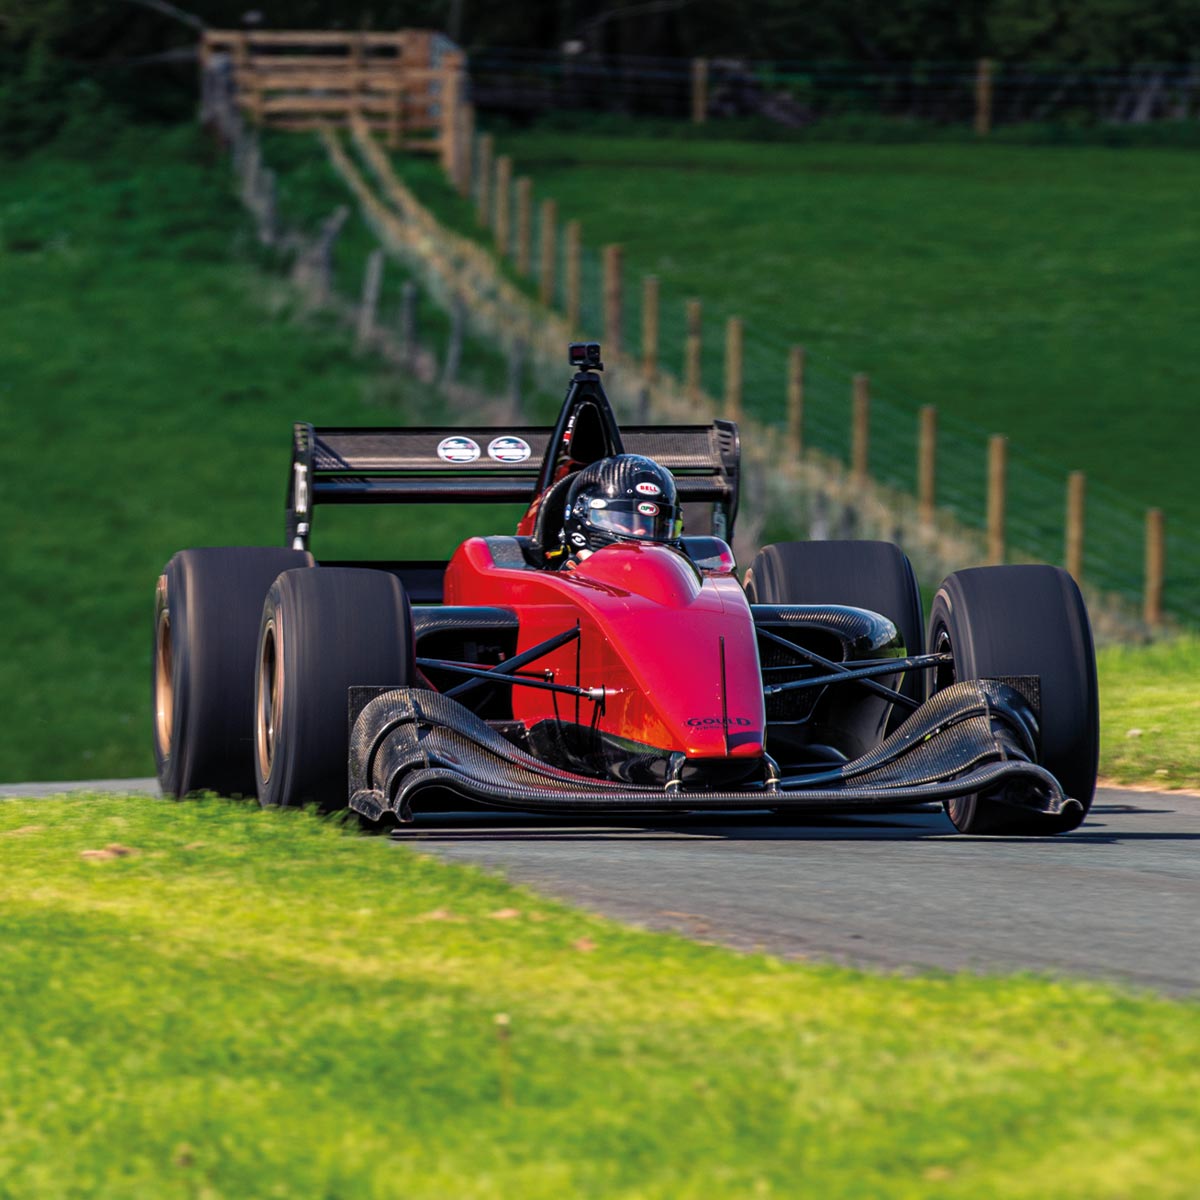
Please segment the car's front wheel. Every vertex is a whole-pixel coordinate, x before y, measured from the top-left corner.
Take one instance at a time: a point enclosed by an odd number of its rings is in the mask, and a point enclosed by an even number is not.
[[[163,569],[156,586],[152,667],[153,742],[158,780],[165,795],[181,797],[203,789],[230,795],[252,795],[255,787],[251,744],[255,646],[264,597],[281,570],[312,567],[312,557],[305,552],[269,547],[192,548],[175,554]]]
[[[936,671],[935,691],[961,679],[1037,677],[1040,718],[1040,763],[1056,777],[1067,795],[1083,807],[1057,817],[1023,811],[978,793],[947,801],[947,812],[958,831],[969,834],[1038,835],[1066,832],[1080,825],[1090,807],[1096,786],[1098,754],[1098,693],[1094,648],[1089,618],[1077,585],[1065,570],[1047,565],[1011,565],[965,569],[945,578],[931,605],[928,644],[930,652],[948,653],[953,660]]]
[[[413,635],[410,605],[399,579],[384,571],[348,568],[324,568],[313,571],[286,571],[277,578],[267,594],[260,625],[254,691],[254,763],[259,801],[266,806],[288,806],[313,803],[327,811],[346,806],[349,744],[348,689],[353,686],[409,686],[413,675]]]
[[[746,592],[751,603],[778,604],[833,604],[863,608],[886,616],[897,627],[909,656],[924,652],[924,624],[920,592],[910,560],[896,544],[880,541],[842,541],[780,542],[764,547],[753,560],[746,577]],[[908,672],[901,686],[902,693],[919,703],[926,697],[923,672]],[[909,715],[909,709],[897,707],[888,726],[891,730]]]

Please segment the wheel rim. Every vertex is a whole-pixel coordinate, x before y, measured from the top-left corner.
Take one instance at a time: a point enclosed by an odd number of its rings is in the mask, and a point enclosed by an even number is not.
[[[952,685],[957,681],[957,677],[954,663],[952,642],[948,629],[940,623],[934,631],[933,644],[930,648],[933,653],[950,655],[949,661],[939,664],[934,670],[934,692],[939,691]]]
[[[260,777],[265,782],[270,778],[276,742],[277,725],[281,709],[280,702],[282,682],[282,670],[279,658],[275,622],[271,619],[263,632],[263,642],[260,657],[256,691],[258,698],[256,728],[256,749]]]
[[[155,643],[154,676],[155,734],[160,753],[164,758],[169,755],[173,733],[174,700],[173,691],[173,651],[170,612],[166,602],[166,578],[160,578],[158,585]]]
[[[940,664],[935,668],[933,678],[933,693],[938,692],[954,684],[957,678],[953,655],[953,644],[948,628],[940,622],[932,630],[930,652],[949,655],[949,660]],[[960,827],[963,822],[969,820],[974,805],[975,795],[952,797],[943,802],[945,810],[956,827]]]

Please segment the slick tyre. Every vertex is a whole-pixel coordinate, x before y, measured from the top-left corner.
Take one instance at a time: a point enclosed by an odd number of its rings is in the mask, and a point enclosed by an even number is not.
[[[255,784],[252,732],[255,651],[264,597],[280,571],[313,566],[309,553],[277,548],[236,547],[191,549],[176,553],[165,566],[156,586],[152,674],[153,741],[158,780],[165,795],[180,797],[208,789],[227,795],[254,795]]]
[[[254,765],[259,801],[265,806],[292,806],[313,803],[326,812],[346,807],[349,744],[348,689],[352,686],[409,686],[413,676],[413,632],[410,603],[399,580],[382,570],[325,568],[314,571],[286,571],[273,582],[263,604],[254,677]]]
[[[1078,801],[1083,809],[1058,818],[1028,813],[976,794],[948,801],[945,809],[960,833],[994,835],[1043,835],[1067,832],[1079,825],[1090,808],[1096,785],[1099,741],[1097,677],[1092,633],[1084,602],[1072,577],[1060,568],[1042,565],[1013,565],[976,568],[953,573],[942,583],[931,606],[928,642],[931,652],[950,652],[954,663],[938,669],[934,682],[936,691],[958,680],[1008,676],[1038,676],[1040,700],[1040,763],[1058,779],[1067,796]]]
[[[753,559],[745,582],[750,603],[789,604],[836,604],[863,608],[886,616],[897,626],[909,655],[924,653],[924,623],[920,593],[910,561],[896,545],[881,541],[843,541],[781,542],[764,547]],[[919,703],[926,697],[923,672],[908,672],[899,691]],[[896,704],[889,727],[894,729],[909,713]]]

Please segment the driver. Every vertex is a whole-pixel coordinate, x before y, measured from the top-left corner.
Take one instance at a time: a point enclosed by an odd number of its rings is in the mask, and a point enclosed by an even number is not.
[[[560,548],[549,555],[550,563],[569,570],[599,549],[619,541],[649,541],[674,545],[682,534],[682,511],[678,503],[675,481],[670,472],[651,459],[635,454],[621,454],[592,463],[578,472],[568,491]]]

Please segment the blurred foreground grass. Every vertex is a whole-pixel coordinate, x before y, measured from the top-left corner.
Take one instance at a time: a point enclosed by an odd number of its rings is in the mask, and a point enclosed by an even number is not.
[[[177,805],[141,798],[0,801],[0,1003],[6,1046],[0,1058],[0,1194],[32,1200],[78,1197],[652,1197],[705,1200],[721,1197],[1191,1197],[1200,1171],[1200,1008],[1102,985],[968,975],[885,976],[750,956],[627,928],[569,909],[470,869],[448,867],[380,838],[357,837],[311,815],[211,800]]]

